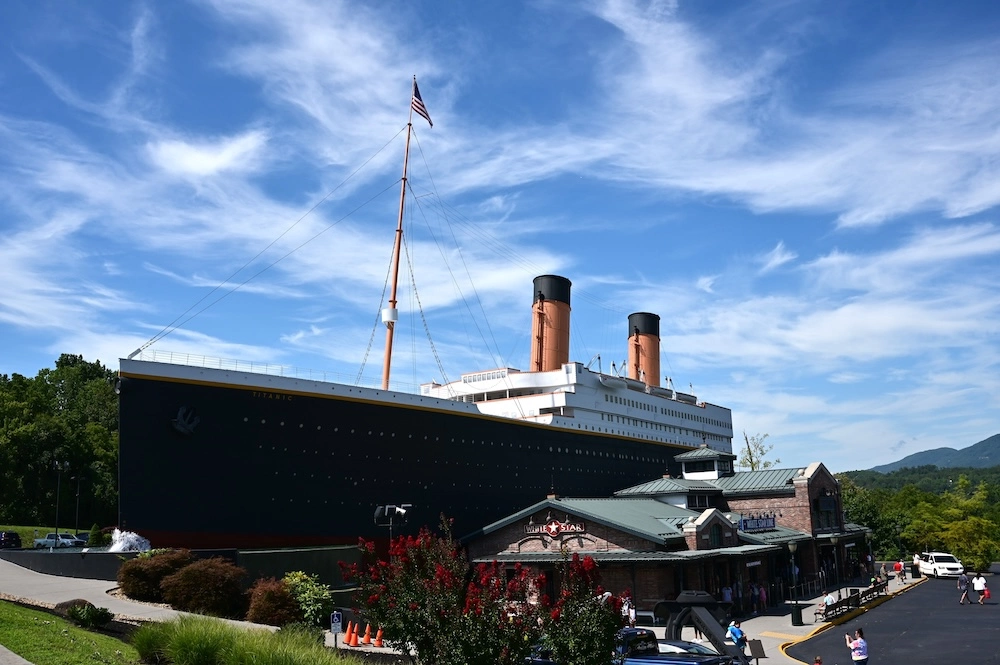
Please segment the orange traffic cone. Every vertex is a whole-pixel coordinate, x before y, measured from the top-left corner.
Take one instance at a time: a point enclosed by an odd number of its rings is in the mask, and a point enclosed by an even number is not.
[[[354,631],[351,636],[350,647],[359,647],[358,632],[358,626],[354,626]]]
[[[383,645],[383,630],[380,626],[377,631],[374,643],[374,646],[381,648]]]
[[[350,639],[350,635],[352,631],[353,626],[353,622],[349,621],[346,628],[345,633],[346,635],[345,642],[349,643]]]
[[[372,641],[371,636],[371,632],[370,623],[366,625],[366,629],[363,640],[362,639],[363,644],[367,645],[371,645]]]

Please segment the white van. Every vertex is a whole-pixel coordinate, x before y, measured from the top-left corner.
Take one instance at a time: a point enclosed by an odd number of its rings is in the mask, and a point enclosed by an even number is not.
[[[949,553],[939,552],[925,552],[921,554],[921,560],[919,566],[920,573],[925,576],[932,577],[957,577],[964,572],[964,567],[961,562],[956,557]]]

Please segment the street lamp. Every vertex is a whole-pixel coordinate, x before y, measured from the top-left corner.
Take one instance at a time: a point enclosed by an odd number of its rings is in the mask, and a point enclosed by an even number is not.
[[[55,460],[53,463],[53,467],[57,473],[57,488],[55,512],[55,543],[52,544],[57,547],[59,543],[59,531],[58,527],[59,517],[59,504],[61,484],[61,474],[65,471],[69,471],[69,462]]]
[[[874,561],[872,549],[872,535],[871,531],[865,531],[865,538],[867,545],[868,552],[867,569],[867,573],[871,579],[874,577]]]
[[[797,549],[797,543],[793,541],[788,541],[788,547],[790,555],[790,560],[793,579],[792,592],[793,605],[791,622],[793,626],[802,626],[803,624],[801,608],[798,603],[796,590],[797,582],[797,569],[794,556]]]
[[[833,536],[831,540],[834,550],[834,561],[835,583],[838,589],[838,596],[840,595],[839,578],[838,548],[840,538],[837,536]]]
[[[80,485],[81,477],[78,473],[78,475],[74,477],[77,482],[76,493],[76,508],[75,521],[74,536],[79,533],[79,513],[80,491]]]

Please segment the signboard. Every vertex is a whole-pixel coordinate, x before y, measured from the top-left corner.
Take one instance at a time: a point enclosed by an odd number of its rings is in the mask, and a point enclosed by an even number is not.
[[[342,632],[342,613],[339,611],[334,611],[331,615],[331,631],[334,635],[338,634]]]
[[[584,523],[580,522],[561,522],[557,520],[551,520],[544,524],[528,524],[523,527],[526,534],[542,534],[547,535],[553,538],[564,533],[573,534],[586,532]]]
[[[776,525],[775,519],[772,515],[768,517],[744,518],[740,520],[740,530],[746,532],[759,531],[763,530],[774,529]]]

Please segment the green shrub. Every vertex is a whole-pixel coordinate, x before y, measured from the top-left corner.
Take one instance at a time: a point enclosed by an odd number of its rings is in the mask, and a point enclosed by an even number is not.
[[[229,661],[228,654],[234,650],[245,633],[239,629],[235,629],[220,621],[201,618],[182,617],[178,622],[165,649],[165,654],[168,660],[175,665],[218,665]]]
[[[318,582],[318,575],[309,575],[301,571],[295,571],[285,575],[283,581],[298,604],[302,615],[306,623],[323,627],[334,607],[332,592],[329,586]]]
[[[156,665],[167,662],[167,648],[179,624],[177,621],[161,622],[147,622],[133,633],[130,640],[132,645],[137,651],[142,662]]]
[[[305,632],[294,629],[282,629],[276,633],[233,626],[221,621],[204,617],[182,617],[181,619],[142,627],[131,638],[143,662],[158,665],[278,665],[342,665],[353,662],[341,654],[325,648],[313,638],[314,627]]]
[[[114,616],[112,612],[106,608],[99,608],[89,603],[85,605],[75,606],[68,609],[67,616],[74,622],[81,627],[89,629],[96,628],[102,628],[108,624],[113,620]]]
[[[246,598],[242,588],[242,580],[246,575],[246,570],[221,557],[196,561],[164,578],[161,583],[163,597],[174,609],[232,618],[242,618],[246,613]]]
[[[190,551],[185,549],[160,551],[147,556],[141,555],[122,564],[118,574],[118,582],[123,593],[131,599],[149,602],[164,602],[161,584],[164,579],[192,563],[194,559]]]
[[[96,547],[101,546],[104,544],[100,527],[96,522],[90,529],[87,546],[90,547]]]
[[[303,622],[294,622],[281,627],[280,632],[292,639],[301,639],[301,641],[321,644],[325,644],[325,637],[326,631],[321,627]]]
[[[246,620],[256,623],[277,626],[283,626],[303,620],[302,613],[296,600],[292,595],[284,582],[273,578],[263,578],[255,581],[249,592],[249,607]]]

